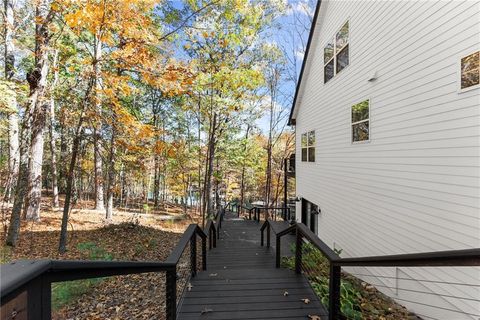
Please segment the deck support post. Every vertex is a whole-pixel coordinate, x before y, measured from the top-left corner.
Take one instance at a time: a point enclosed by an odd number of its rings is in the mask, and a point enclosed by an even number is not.
[[[196,274],[197,260],[197,248],[196,239],[197,237],[195,232],[192,237],[190,239],[190,256],[191,270],[191,274],[193,278]]]
[[[298,275],[299,274],[301,273],[302,255],[302,236],[301,232],[297,227],[296,232],[296,238],[295,257],[295,271]]]
[[[169,320],[175,320],[176,318],[176,280],[177,276],[176,271],[176,266],[174,266],[174,267],[166,272],[166,319]]]
[[[341,276],[341,266],[330,264],[330,268],[329,291],[329,307],[328,305],[329,313],[329,320],[335,320],[340,319],[340,298]]]

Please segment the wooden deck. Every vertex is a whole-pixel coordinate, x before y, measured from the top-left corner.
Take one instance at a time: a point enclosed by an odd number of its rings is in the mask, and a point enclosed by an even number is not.
[[[275,268],[275,254],[274,248],[260,247],[260,223],[253,221],[237,220],[232,213],[227,213],[221,229],[220,239],[217,243],[217,247],[209,252],[207,260],[207,271],[201,272],[191,280],[191,290],[185,292],[182,300],[179,305],[178,319],[184,320],[193,319],[308,319],[308,315],[318,315],[323,319],[327,319],[325,310],[312,290],[304,276],[295,274],[292,270]],[[300,299],[309,299],[310,303],[306,304]],[[272,238],[272,244],[276,243]]]

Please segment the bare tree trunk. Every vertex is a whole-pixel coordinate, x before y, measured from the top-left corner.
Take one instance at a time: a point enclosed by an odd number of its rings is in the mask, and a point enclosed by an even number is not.
[[[213,213],[212,198],[212,184],[213,168],[215,152],[216,125],[217,119],[217,114],[214,114],[213,120],[211,126],[208,144],[207,161],[207,165],[205,177],[204,200],[203,208],[204,208],[203,216]]]
[[[107,222],[110,222],[113,216],[113,199],[115,184],[115,128],[114,124],[112,128],[112,133],[110,143],[109,162],[108,175],[107,196],[106,217]]]
[[[98,124],[94,126],[94,158],[95,192],[95,210],[99,210],[101,211],[105,210],[104,201],[103,172],[102,167],[102,161],[100,149],[100,136]],[[101,104],[100,100],[99,93],[101,89],[100,61],[102,56],[102,43],[97,35],[96,37],[94,46],[95,50],[94,54],[95,58],[94,63],[95,93],[95,100],[96,110],[99,114],[101,111]]]
[[[44,133],[46,125],[46,118],[48,110],[48,103],[46,97],[46,88],[48,68],[49,33],[48,28],[52,17],[49,0],[40,0],[37,5],[36,10],[36,24],[35,41],[36,45],[35,52],[35,66],[32,72],[26,76],[30,86],[30,95],[29,99],[30,109],[32,110],[31,141],[29,152],[30,153],[28,185],[27,195],[26,218],[30,220],[40,220],[42,168],[44,148]]]
[[[9,171],[11,176],[5,200],[9,201],[13,201],[13,190],[17,180],[19,171],[20,156],[19,147],[19,141],[18,114],[16,102],[16,96],[15,99],[12,103],[12,112],[8,117],[9,152]],[[16,4],[16,0],[4,0],[5,20],[4,37],[5,47],[4,51],[5,71],[5,78],[7,81],[11,81],[15,73],[15,60],[13,36],[13,31],[15,26],[14,13],[14,8]]]
[[[58,182],[57,166],[56,155],[56,141],[54,129],[55,117],[55,100],[52,93],[50,101],[50,121],[49,128],[50,140],[51,162],[52,194],[53,192],[52,203],[52,208],[59,208]],[[53,66],[54,72],[54,79],[51,88],[52,92],[58,81],[58,73],[57,69],[58,59],[58,48],[54,54]]]
[[[67,233],[68,221],[70,210],[70,205],[72,197],[72,192],[74,180],[74,173],[76,165],[79,148],[81,140],[82,133],[83,113],[79,121],[73,143],[72,150],[72,155],[67,176],[67,183],[65,197],[65,202],[63,210],[61,229],[58,249],[60,253],[64,253],[66,251],[67,239]]]
[[[28,149],[30,118],[29,112],[27,112],[22,122],[22,128],[20,146],[20,160],[18,177],[15,188],[14,200],[6,242],[7,245],[12,246],[16,246],[19,237],[21,214],[27,189],[27,179],[29,174],[28,165]]]
[[[15,111],[8,116],[8,123],[9,145],[9,173],[11,177],[7,192],[6,193],[6,198],[5,200],[10,202],[14,199],[13,192],[18,177],[20,160],[19,143],[19,131],[18,122],[19,120],[17,112]]]
[[[246,162],[245,158],[247,149],[247,141],[250,129],[250,124],[248,124],[245,136],[245,143],[243,152],[244,152],[243,156],[241,177],[240,198],[240,207],[238,207],[239,213],[239,214],[243,214],[243,209],[245,192],[245,180]]]

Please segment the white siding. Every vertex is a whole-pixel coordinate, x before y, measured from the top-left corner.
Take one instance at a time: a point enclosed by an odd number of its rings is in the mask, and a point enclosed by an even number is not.
[[[459,92],[459,58],[480,49],[480,3],[475,1],[330,1],[323,0],[295,112],[297,140],[297,194],[321,207],[319,219],[319,236],[328,244],[344,250],[342,256],[384,255],[480,247],[480,88]],[[362,277],[418,313],[437,319],[480,319],[480,303],[473,301],[480,299],[480,270],[472,268],[372,268],[349,270],[354,273],[380,275],[388,278]],[[350,23],[349,45],[350,65],[327,83],[323,84],[323,46],[348,19]],[[351,105],[370,98],[370,142],[351,144],[350,119]],[[316,130],[316,163],[301,162],[300,135],[311,130]],[[420,279],[468,284],[470,286],[412,281],[408,279]],[[366,81],[375,71],[379,77],[375,82]],[[415,291],[433,292],[438,295],[424,295]],[[450,309],[471,314],[463,315]]]

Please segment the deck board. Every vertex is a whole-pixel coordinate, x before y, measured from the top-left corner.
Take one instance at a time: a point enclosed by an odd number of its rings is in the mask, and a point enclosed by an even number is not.
[[[308,319],[308,315],[317,315],[327,320],[327,312],[321,304],[303,275],[297,275],[291,270],[275,268],[275,253],[274,248],[260,247],[260,223],[253,221],[237,220],[232,213],[227,213],[220,234],[220,238],[217,242],[217,247],[209,252],[207,258],[207,271],[199,272],[196,277],[191,279],[191,291],[185,291],[179,306],[178,320],[201,319],[279,319]],[[282,255],[290,254],[289,246],[287,242],[282,248]],[[293,237],[286,236],[282,241],[291,242]],[[305,304],[301,299],[309,298],[310,304]],[[273,233],[271,244],[275,244]],[[289,295],[283,295],[287,291]]]

